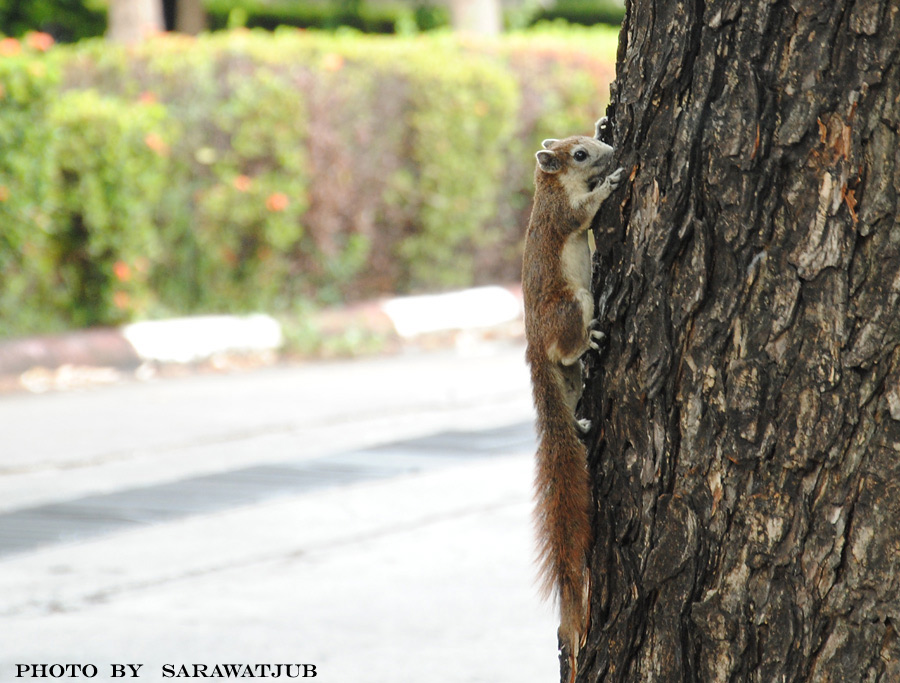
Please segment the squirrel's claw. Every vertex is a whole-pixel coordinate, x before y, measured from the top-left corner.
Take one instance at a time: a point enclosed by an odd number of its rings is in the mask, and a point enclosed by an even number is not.
[[[609,175],[606,180],[612,190],[617,189],[625,179],[625,171],[624,167],[620,167]]]
[[[606,340],[607,336],[602,330],[590,329],[588,339],[588,346],[595,351],[601,351],[601,344]],[[597,322],[596,321],[592,321],[592,325]]]
[[[604,116],[595,122],[595,139],[611,146],[613,145],[613,127],[607,116]]]

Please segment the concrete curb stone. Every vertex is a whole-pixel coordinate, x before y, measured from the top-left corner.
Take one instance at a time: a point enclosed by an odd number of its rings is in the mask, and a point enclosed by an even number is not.
[[[0,376],[19,375],[36,367],[55,368],[65,365],[108,367],[127,369],[137,368],[142,362],[140,356],[118,328],[95,328],[56,336],[48,335],[0,342]]]
[[[203,316],[134,323],[115,328],[96,328],[69,333],[0,341],[0,390],[29,389],[29,379],[36,374],[42,379],[37,386],[46,387],[48,373],[74,368],[101,368],[124,372],[135,372],[148,365],[188,366],[225,356],[254,356],[277,357],[284,344],[284,334],[281,324],[269,314]],[[318,312],[310,324],[323,334],[336,335],[352,331],[388,338],[394,347],[414,345],[427,338],[428,346],[456,344],[460,333],[482,333],[489,338],[522,336],[522,296],[520,286],[488,286],[440,294],[389,298]]]

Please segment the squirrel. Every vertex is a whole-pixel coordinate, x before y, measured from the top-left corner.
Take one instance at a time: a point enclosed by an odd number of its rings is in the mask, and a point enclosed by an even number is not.
[[[578,653],[586,636],[589,619],[590,578],[588,561],[592,543],[592,496],[587,465],[587,452],[578,432],[590,431],[589,420],[576,420],[575,413],[583,386],[581,357],[591,348],[595,349],[602,334],[594,329],[594,301],[591,289],[591,259],[587,231],[599,207],[624,180],[624,168],[608,173],[614,149],[602,140],[610,138],[610,124],[605,116],[595,123],[595,137],[579,136],[542,141],[543,149],[536,153],[535,195],[525,240],[522,277],[526,340],[526,359],[530,367],[534,401],[537,413],[536,502],[540,571],[545,596],[556,596],[560,610],[559,644],[562,659],[567,656],[571,681],[575,677]]]

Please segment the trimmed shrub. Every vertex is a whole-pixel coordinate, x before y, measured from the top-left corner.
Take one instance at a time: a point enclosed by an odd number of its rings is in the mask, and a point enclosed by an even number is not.
[[[70,42],[88,37],[101,36],[106,29],[107,17],[105,3],[100,0],[6,0],[0,0],[0,32],[13,36],[21,36],[30,31],[42,31],[53,35],[56,40]]]
[[[619,26],[624,18],[625,11],[623,2],[616,0],[559,0],[551,6],[540,10],[532,16],[532,24],[544,21],[555,21],[560,20],[574,24],[589,26],[599,24]]]
[[[257,0],[207,0],[206,6],[210,28],[215,29],[233,28],[239,26],[272,30],[282,26],[310,29],[334,30],[340,27],[352,28],[366,33],[387,34],[426,30],[447,26],[449,22],[449,15],[446,8],[427,3],[420,4],[413,7],[403,4],[381,4],[373,5],[361,2],[300,3],[282,0],[277,2]]]
[[[47,112],[57,87],[58,74],[44,63],[24,56],[0,58],[0,159],[0,288],[0,337],[56,329],[64,326],[59,313],[65,309],[65,303],[55,300],[53,284],[57,274],[52,252],[52,214],[55,206],[53,157],[45,152],[51,146],[52,130],[46,121]]]
[[[0,141],[8,151],[0,160],[0,268],[0,336],[149,317],[223,311],[287,311],[399,292],[423,291],[518,279],[522,236],[530,202],[534,152],[542,138],[589,131],[605,106],[612,62],[572,46],[591,43],[593,32],[508,37],[501,41],[467,42],[448,35],[398,39],[354,34],[320,34],[284,29],[272,34],[244,30],[201,37],[163,36],[132,50],[95,41],[0,60]]]
[[[158,259],[161,247],[158,240],[157,207],[168,178],[170,141],[164,134],[165,111],[157,105],[135,104],[87,90],[67,92],[58,97],[49,110],[47,120],[53,132],[50,154],[54,160],[54,209],[51,214],[53,247],[57,283],[72,325],[83,326],[121,322],[153,312],[154,297],[149,283],[151,268]]]
[[[390,200],[411,210],[415,221],[398,246],[399,261],[407,265],[402,282],[405,288],[429,288],[467,285],[474,281],[474,255],[496,236],[490,225],[497,213],[514,133],[520,103],[518,84],[497,64],[469,55],[456,55],[432,51],[418,54],[403,63],[409,89],[408,141],[409,153],[406,166],[394,174],[387,193]]]
[[[168,180],[160,205],[160,241],[167,245],[150,277],[162,309],[172,312],[270,310],[287,307],[293,295],[300,293],[302,276],[295,278],[295,253],[312,251],[301,221],[307,205],[306,122],[303,73],[286,63],[269,65],[246,50],[247,35],[196,40],[182,36],[167,36],[130,53],[120,48],[90,46],[78,51],[78,58],[70,62],[66,79],[70,88],[98,87],[134,101],[156,103],[166,109],[170,128],[177,132],[178,142],[172,146]]]
[[[189,136],[189,143],[177,147],[175,160],[184,179],[178,188],[171,188],[168,204],[172,213],[165,237],[182,248],[168,252],[165,272],[191,273],[190,278],[158,282],[164,299],[175,309],[236,310],[285,308],[292,293],[294,254],[311,249],[301,221],[307,207],[306,113],[302,88],[288,69],[272,69],[241,54],[223,53],[212,57],[213,74],[200,75],[206,82],[197,81],[197,73],[177,68],[178,56],[170,64],[171,54],[147,55],[146,67],[155,77],[147,84]],[[173,82],[194,84],[190,93],[167,88]]]

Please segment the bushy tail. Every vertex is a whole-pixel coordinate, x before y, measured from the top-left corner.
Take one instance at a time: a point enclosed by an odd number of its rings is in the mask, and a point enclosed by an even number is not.
[[[538,530],[540,570],[544,595],[558,597],[560,609],[560,637],[574,659],[577,654],[581,640],[587,626],[589,578],[587,563],[592,541],[591,524],[591,492],[586,460],[586,450],[578,436],[573,416],[565,398],[560,371],[546,361],[531,363],[533,388],[538,416],[537,428],[539,441],[537,457],[535,518]]]

